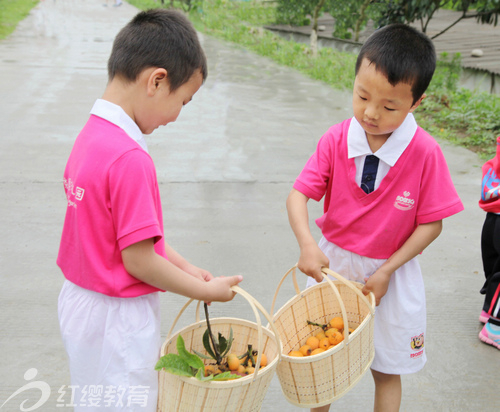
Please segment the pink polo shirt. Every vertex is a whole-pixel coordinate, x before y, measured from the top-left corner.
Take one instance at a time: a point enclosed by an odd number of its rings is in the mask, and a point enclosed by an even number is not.
[[[114,297],[134,297],[154,292],[158,289],[141,281],[127,273],[123,264],[121,250],[144,239],[155,238],[155,252],[167,259],[163,237],[163,223],[160,196],[154,164],[147,151],[139,129],[120,107],[99,99],[94,107],[88,122],[77,137],[64,172],[64,186],[67,198],[67,209],[57,262],[66,278],[80,287]]]
[[[401,247],[419,224],[428,223],[443,219],[464,209],[453,185],[447,165],[439,146],[431,136],[418,127],[393,166],[390,167],[376,189],[367,195],[356,182],[356,160],[348,155],[348,136],[351,118],[339,124],[332,126],[320,140],[316,151],[310,158],[294,184],[294,188],[308,197],[318,201],[324,197],[324,215],[316,221],[326,239],[340,247],[363,256],[378,259],[386,259]]]

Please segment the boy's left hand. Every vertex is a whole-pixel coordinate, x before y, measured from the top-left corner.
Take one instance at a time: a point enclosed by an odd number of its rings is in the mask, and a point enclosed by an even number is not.
[[[374,274],[367,278],[365,278],[365,285],[361,291],[366,295],[371,292],[375,295],[376,306],[378,306],[382,298],[387,292],[390,280],[392,274],[389,274],[380,269],[378,269]]]

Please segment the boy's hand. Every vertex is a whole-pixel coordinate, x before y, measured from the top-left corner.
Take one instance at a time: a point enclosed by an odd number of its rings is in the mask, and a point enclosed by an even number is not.
[[[378,306],[382,298],[387,292],[391,276],[391,275],[380,269],[378,269],[373,275],[365,279],[366,283],[362,290],[362,292],[366,295],[371,292],[375,295],[376,306]]]
[[[209,293],[211,297],[212,295],[211,301],[227,302],[233,299],[236,293],[230,289],[231,287],[239,284],[244,278],[240,275],[236,276],[224,277],[223,276],[214,278],[207,283],[207,287],[209,288]]]
[[[329,261],[325,254],[321,250],[316,243],[312,244],[302,247],[299,260],[297,265],[299,269],[308,276],[312,277],[319,283],[323,281],[323,276],[321,271],[322,267],[329,267]]]

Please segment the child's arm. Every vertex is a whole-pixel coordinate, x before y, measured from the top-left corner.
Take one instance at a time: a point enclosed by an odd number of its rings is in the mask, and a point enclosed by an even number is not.
[[[213,279],[213,275],[208,271],[200,268],[190,263],[169,245],[165,242],[165,248],[169,261],[187,273],[191,275],[207,282]]]
[[[371,276],[366,281],[366,283],[362,291],[366,294],[370,292],[374,293],[376,301],[376,305],[379,305],[381,298],[386,294],[391,276],[399,268],[412,259],[417,256],[438,237],[442,229],[442,220],[419,225],[403,245]]]
[[[160,289],[168,291],[198,300],[209,301],[220,301],[222,302],[231,300],[235,294],[229,287],[236,285],[242,280],[242,276],[222,277],[214,278],[208,282],[187,273],[155,252],[153,239],[146,239],[146,240],[136,243],[126,248],[122,252],[122,258],[126,269],[129,274],[144,282]]]
[[[307,207],[308,197],[293,188],[287,199],[286,205],[290,224],[298,242],[300,250],[300,257],[298,263],[298,268],[305,274],[314,278],[317,282],[321,282],[323,279],[320,268],[329,266],[329,260],[320,249],[317,244],[311,233],[309,225],[309,216]]]

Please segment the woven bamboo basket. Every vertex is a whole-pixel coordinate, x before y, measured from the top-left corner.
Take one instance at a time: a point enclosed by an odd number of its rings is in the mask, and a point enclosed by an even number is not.
[[[278,335],[270,316],[258,301],[238,286],[232,286],[233,290],[250,304],[256,319],[256,323],[242,319],[232,318],[218,318],[210,319],[211,330],[215,336],[219,332],[228,337],[232,327],[234,340],[231,351],[240,354],[245,352],[250,344],[259,351],[256,361],[256,369],[254,374],[230,381],[214,381],[204,382],[192,377],[185,377],[174,375],[163,370],[159,371],[159,381],[158,412],[194,412],[198,411],[209,412],[248,412],[260,410],[267,390],[278,365],[282,350]],[[161,356],[170,353],[177,353],[176,344],[178,335],[182,336],[185,342],[186,349],[191,352],[195,350],[203,354],[207,354],[202,341],[203,335],[207,327],[206,320],[200,320],[199,313],[200,301],[196,308],[196,322],[172,335],[173,330],[181,315],[192,301],[192,298],[184,306],[174,321],[161,350]],[[259,371],[262,352],[266,354],[268,361],[268,365]],[[258,309],[265,317],[269,323],[271,330],[262,326]]]
[[[324,268],[322,272],[326,281],[301,291],[298,286],[294,266],[282,278],[274,295],[271,311],[272,316],[278,292],[286,277],[291,273],[296,294],[273,317],[274,324],[279,333],[283,348],[282,358],[277,369],[277,373],[283,393],[287,400],[296,406],[312,408],[330,404],[348,392],[362,377],[369,368],[374,358],[373,331],[374,327],[375,299],[373,294],[366,296],[361,292],[363,284],[346,280],[331,270]],[[327,323],[335,316],[342,316],[345,325],[356,329],[351,334],[345,329],[344,341],[323,353],[306,357],[293,357],[286,355],[292,350],[297,350],[318,327],[307,325],[307,320],[321,324]],[[330,280],[327,275],[334,277],[335,281]]]

